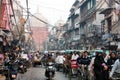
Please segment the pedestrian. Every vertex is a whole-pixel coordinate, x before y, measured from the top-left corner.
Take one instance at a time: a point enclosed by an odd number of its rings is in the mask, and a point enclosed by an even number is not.
[[[77,61],[79,61],[79,65],[81,68],[82,74],[84,74],[86,79],[88,80],[88,67],[90,63],[90,60],[88,56],[88,52],[86,51],[84,51],[83,55],[80,60]]]
[[[88,52],[86,50],[83,54],[83,56],[81,58],[81,63],[79,64],[84,65],[88,66],[90,64],[90,60],[88,56]]]
[[[104,52],[105,53],[102,53],[105,63],[106,61],[106,64],[109,58],[109,55]]]
[[[117,58],[116,59],[116,54],[113,52],[110,53],[110,57],[107,62],[107,64],[110,72],[110,70],[111,70],[113,65],[115,62]]]
[[[65,58],[62,53],[59,53],[59,54],[55,60],[56,62],[57,71],[61,70],[59,69],[62,68],[63,68],[63,63],[64,65]]]
[[[118,53],[118,58],[115,62],[110,73],[110,77],[109,75],[110,79],[113,78],[119,78],[120,80],[120,53]]]
[[[68,73],[69,73],[70,69],[70,59],[68,54],[67,54],[63,57],[65,57],[64,66],[64,71],[66,77]]]
[[[90,65],[89,63],[88,69],[90,77],[89,78],[90,80],[94,80],[94,70],[93,72],[94,68],[94,62],[95,58],[94,56],[91,60]]]
[[[108,67],[105,62],[103,56],[101,52],[96,52],[96,56],[94,62],[94,72],[95,80],[108,80],[109,79],[108,68]]]

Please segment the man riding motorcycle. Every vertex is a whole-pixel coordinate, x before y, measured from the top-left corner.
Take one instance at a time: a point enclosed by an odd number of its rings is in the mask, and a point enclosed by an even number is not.
[[[51,54],[48,54],[46,61],[45,60],[46,65],[45,76],[49,79],[50,77],[50,79],[54,77],[55,73],[55,69],[54,66],[55,60],[53,59]]]

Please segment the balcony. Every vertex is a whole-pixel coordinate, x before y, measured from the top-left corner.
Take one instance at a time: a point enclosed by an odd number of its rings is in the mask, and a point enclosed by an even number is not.
[[[88,18],[88,17],[92,17],[92,15],[96,13],[95,12],[96,7],[95,6],[86,12],[81,14],[81,22],[82,22]]]
[[[80,39],[80,35],[76,35],[73,37],[73,41],[79,40]]]
[[[74,27],[70,26],[68,27],[68,31],[70,31],[74,29]]]
[[[80,33],[80,38],[83,39],[86,37],[85,33],[81,34]]]

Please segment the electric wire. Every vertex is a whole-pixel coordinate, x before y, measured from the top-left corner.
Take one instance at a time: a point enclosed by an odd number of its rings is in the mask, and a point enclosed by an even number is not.
[[[98,1],[100,2],[98,3],[97,4],[94,8],[94,10],[90,13],[89,13],[83,15],[80,17],[84,20],[83,21],[90,19],[89,18],[91,18],[92,15],[98,11],[99,11],[99,10],[105,3],[106,2],[100,3],[104,0],[100,0],[102,1]],[[91,15],[88,17],[89,14]]]
[[[45,21],[39,18],[34,15],[29,11],[28,11],[30,15],[32,16],[38,20],[44,23],[49,25],[49,26],[53,27],[54,26]],[[17,5],[25,11],[27,12],[27,10],[24,8],[18,3],[16,2],[18,1],[13,0]]]
[[[29,11],[28,6],[28,0],[26,0],[27,12],[27,17],[24,23],[22,23],[24,24],[20,26],[25,26],[26,23],[29,18],[29,14],[28,9]],[[19,39],[23,38],[22,37],[23,30],[22,32],[21,30],[20,38]]]
[[[29,18],[29,11],[28,4],[28,0],[26,0],[27,12],[27,17],[24,23],[24,26],[25,24]]]
[[[13,8],[13,4],[12,0],[10,0],[11,7],[13,14],[14,19],[17,29],[19,36],[20,38],[20,34],[21,34],[18,27],[17,22],[15,15],[14,9]]]
[[[59,12],[66,13],[66,11],[59,9],[51,7],[47,7],[40,5],[38,6],[41,7],[49,9],[52,9]],[[37,5],[37,4],[29,2],[29,4],[33,5]]]

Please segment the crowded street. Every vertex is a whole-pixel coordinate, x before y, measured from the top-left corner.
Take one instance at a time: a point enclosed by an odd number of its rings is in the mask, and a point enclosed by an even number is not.
[[[18,74],[18,76],[16,80],[47,80],[45,76],[44,75],[45,69],[40,67],[36,67],[38,68],[30,68],[27,73],[23,74]],[[56,76],[55,76],[54,80],[68,80],[68,78],[66,78],[64,74],[60,72],[56,72]]]
[[[120,80],[120,0],[0,0],[0,80]]]

